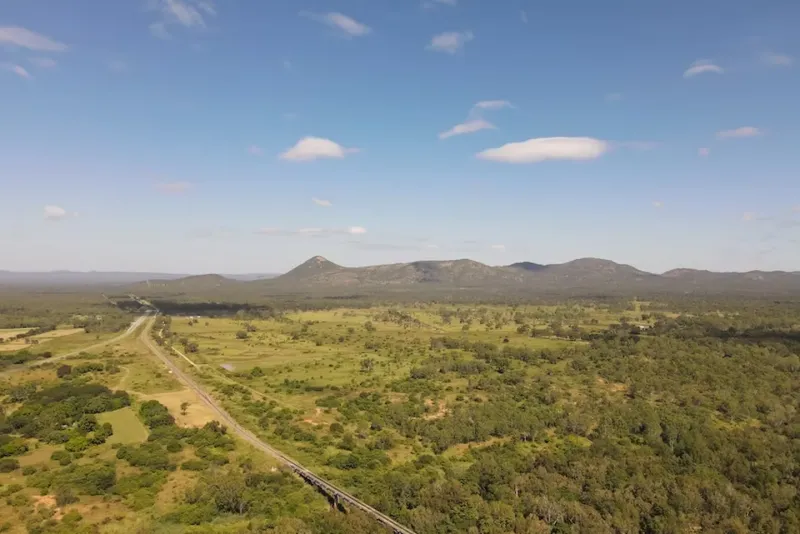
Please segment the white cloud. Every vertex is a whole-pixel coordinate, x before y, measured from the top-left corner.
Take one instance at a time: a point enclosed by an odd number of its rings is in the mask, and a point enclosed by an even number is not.
[[[372,32],[372,29],[368,26],[359,22],[352,18],[341,13],[336,12],[332,12],[324,14],[318,14],[305,12],[301,12],[300,14],[339,30],[349,37],[355,37],[364,36]]]
[[[800,204],[799,204],[792,207],[792,211],[796,213],[800,213]]]
[[[722,74],[724,73],[724,69],[714,63],[710,60],[705,59],[701,59],[694,62],[683,74],[683,78],[688,78],[705,73],[711,73]]]
[[[477,158],[491,161],[520,164],[527,163],[536,163],[548,160],[586,160],[598,158],[609,150],[609,142],[587,137],[553,137],[551,138],[536,138],[521,142],[511,143],[495,148],[486,150],[477,154]]]
[[[429,244],[425,245],[425,248],[432,249],[438,249],[440,248],[439,245],[433,244]]]
[[[192,185],[191,183],[183,181],[178,182],[164,183],[156,184],[156,188],[160,191],[164,193],[168,193],[173,194],[183,193],[191,189]]]
[[[26,79],[30,79],[31,77],[30,73],[23,67],[19,65],[11,64],[7,64],[6,68],[18,76]]]
[[[653,201],[653,203],[652,203],[655,208],[662,208],[663,206],[663,202],[659,201]]]
[[[30,62],[37,66],[41,68],[52,68],[57,65],[56,61],[50,58],[44,57],[33,57],[35,58],[30,58]]]
[[[759,128],[750,126],[744,126],[736,129],[720,131],[716,135],[717,139],[739,138],[754,137],[762,135],[763,133]]]
[[[744,212],[742,216],[742,221],[747,222],[751,221],[755,219],[757,215],[755,212]]]
[[[488,100],[486,101],[481,101],[477,103],[473,106],[473,110],[495,110],[507,108],[513,108],[513,105],[509,101],[505,100]]]
[[[46,51],[59,52],[67,49],[67,45],[51,39],[50,38],[21,27],[0,27],[0,43],[4,43],[10,45],[38,51]]]
[[[171,35],[167,29],[167,25],[178,25],[187,28],[206,28],[206,17],[214,17],[217,13],[212,0],[150,0],[151,8],[161,14],[161,19],[149,25],[149,29],[154,36],[167,40]]]
[[[355,226],[348,228],[348,233],[352,234],[353,235],[362,235],[366,233],[368,231],[364,228],[359,226]]]
[[[338,144],[328,139],[313,137],[305,137],[299,141],[291,148],[279,155],[280,159],[292,161],[308,161],[323,158],[327,158],[342,159],[349,153],[359,152],[356,148],[345,148]]]
[[[209,2],[198,2],[190,0],[163,0],[160,2],[160,8],[166,19],[187,27],[202,27],[206,25],[204,14],[213,15],[217,14]]]
[[[478,119],[474,120],[470,120],[459,124],[446,131],[439,134],[439,139],[445,139],[453,136],[474,133],[481,130],[488,129],[495,129],[494,125],[482,119]]]
[[[248,148],[248,152],[252,155],[256,156],[260,156],[263,154],[263,150],[259,147],[256,145],[250,145]]]
[[[456,1],[458,0],[432,0],[436,3],[442,4],[450,6],[456,6],[458,2]]]
[[[702,157],[708,157],[710,154],[710,149],[706,147],[702,147],[698,149],[698,155]]]
[[[528,17],[527,12],[523,10],[523,11],[520,12],[521,21],[525,24],[529,23],[528,22]]]
[[[452,54],[454,54],[460,50],[469,41],[473,40],[474,36],[471,31],[466,31],[462,32],[447,32],[439,34],[433,37],[430,43],[426,48],[430,50]]]
[[[332,206],[332,202],[328,200],[315,198],[312,198],[312,202],[319,206],[326,207],[330,207]]]
[[[614,92],[616,93],[610,93],[605,96],[605,100],[608,102],[618,102],[622,100],[623,98],[623,94],[618,92]]]
[[[506,248],[505,245],[501,244],[493,244],[495,245],[491,245],[491,248],[495,250],[501,251],[505,251]]]
[[[60,220],[66,218],[68,215],[65,209],[59,206],[52,205],[48,205],[44,207],[44,218],[48,220]]]
[[[292,62],[288,60],[284,60],[283,62],[283,66],[285,70],[291,70],[293,66]]]
[[[762,56],[762,62],[768,65],[773,66],[782,66],[787,67],[792,65],[794,60],[790,55],[771,53],[767,53]]]

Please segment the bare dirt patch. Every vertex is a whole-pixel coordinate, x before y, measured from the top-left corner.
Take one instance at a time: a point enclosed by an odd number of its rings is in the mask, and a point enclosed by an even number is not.
[[[34,507],[37,508],[42,507],[47,508],[51,508],[54,510],[54,514],[53,518],[60,521],[63,516],[63,512],[59,506],[58,508],[56,501],[55,496],[47,494],[49,495],[33,495]]]
[[[303,422],[315,426],[317,426],[321,424],[323,424],[316,420],[321,416],[322,412],[321,408],[317,407],[315,412],[315,416],[313,418],[309,418],[303,419]]]
[[[614,382],[609,382],[602,378],[598,376],[597,381],[598,384],[606,389],[615,393],[625,392],[629,388],[625,384]]]
[[[207,423],[218,418],[214,413],[193,390],[185,389],[179,391],[146,395],[141,395],[143,400],[156,400],[165,406],[173,416],[178,426],[187,427],[201,427]],[[185,415],[182,413],[181,406],[185,402],[189,403]]]
[[[439,401],[436,411],[432,413],[426,414],[423,418],[427,420],[432,420],[439,419],[447,415],[450,411],[447,407],[445,401]],[[425,405],[430,408],[434,406],[434,402],[430,399],[425,399]]]

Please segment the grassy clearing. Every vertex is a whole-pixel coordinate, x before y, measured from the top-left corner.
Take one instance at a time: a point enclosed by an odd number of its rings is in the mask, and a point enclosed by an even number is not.
[[[32,336],[28,338],[21,339],[0,343],[0,352],[7,352],[27,349],[33,352],[40,352],[47,350],[52,352],[66,350],[72,345],[69,343],[55,343],[56,340],[78,335],[83,334],[80,340],[81,342],[89,339],[94,340],[97,334],[86,334],[83,328],[69,328],[59,329]],[[7,339],[20,333],[28,332],[31,329],[15,329],[11,330],[0,330],[0,340],[5,337]],[[93,342],[89,340],[87,344]]]
[[[142,400],[156,400],[168,408],[171,414],[175,419],[177,425],[184,427],[200,427],[211,421],[219,418],[196,394],[193,390],[183,389],[178,391],[148,395],[141,395]],[[182,408],[183,403],[188,403],[184,411]]]
[[[111,424],[114,432],[107,442],[112,444],[115,443],[137,443],[145,441],[148,435],[148,431],[136,415],[131,407],[127,407],[115,411],[98,414],[97,419],[101,424],[107,422]]]
[[[6,340],[16,336],[22,334],[29,332],[32,328],[14,328],[10,329],[0,329],[0,341]]]

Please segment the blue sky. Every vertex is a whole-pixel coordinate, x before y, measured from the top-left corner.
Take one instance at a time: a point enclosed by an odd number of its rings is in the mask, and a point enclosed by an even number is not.
[[[0,270],[135,270],[189,272],[279,272],[318,254],[345,265],[468,257],[494,265],[527,260],[551,264],[592,255],[659,272],[679,266],[720,270],[800,270],[800,33],[800,2],[727,0],[723,1],[341,0],[336,1],[174,0],[7,0],[0,4],[0,100],[3,104],[0,134]]]

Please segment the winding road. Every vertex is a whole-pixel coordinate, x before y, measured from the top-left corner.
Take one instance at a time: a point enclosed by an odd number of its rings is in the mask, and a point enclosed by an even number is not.
[[[336,503],[345,502],[351,506],[360,510],[392,530],[396,534],[415,534],[414,531],[402,525],[386,515],[368,505],[346,491],[319,477],[296,461],[269,445],[241,425],[226,411],[192,378],[182,371],[152,338],[151,333],[156,318],[153,316],[142,331],[139,338],[145,346],[167,366],[174,376],[197,394],[209,408],[217,414],[223,422],[244,440],[260,450],[268,454],[291,469],[307,482],[333,498]]]

